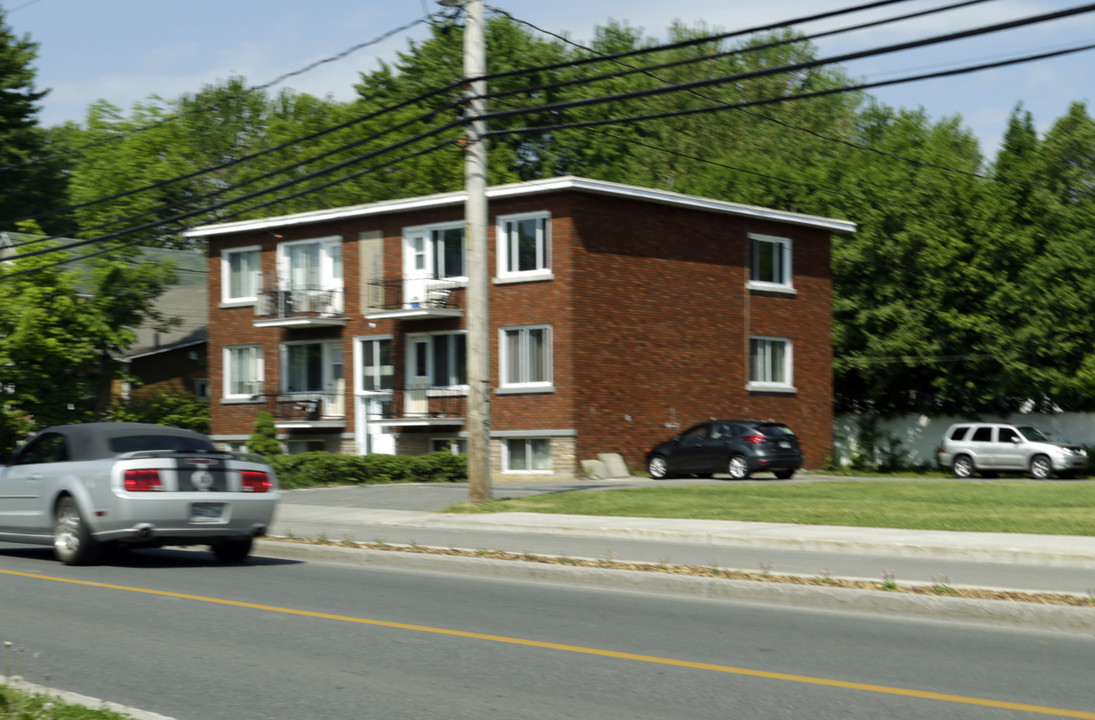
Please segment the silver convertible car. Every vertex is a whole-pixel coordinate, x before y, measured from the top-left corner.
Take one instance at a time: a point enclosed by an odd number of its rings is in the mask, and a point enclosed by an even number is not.
[[[253,538],[266,534],[280,496],[274,471],[258,456],[218,451],[205,434],[152,424],[107,422],[59,426],[44,429],[7,457],[0,471],[0,541],[52,545],[58,559],[69,565],[94,563],[105,548],[208,545],[220,561],[243,562],[251,551]]]

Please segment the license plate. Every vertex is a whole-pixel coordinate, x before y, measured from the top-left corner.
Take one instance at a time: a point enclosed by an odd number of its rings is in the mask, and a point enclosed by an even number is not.
[[[222,519],[224,506],[223,503],[193,503],[191,506],[191,520],[195,522],[203,522],[216,521]]]
[[[785,441],[780,441],[778,444],[780,448],[785,449],[789,449],[791,448],[791,444],[789,442]]]

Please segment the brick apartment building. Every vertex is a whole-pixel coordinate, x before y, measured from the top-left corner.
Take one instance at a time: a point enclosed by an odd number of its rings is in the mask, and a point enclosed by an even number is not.
[[[647,447],[708,417],[775,418],[788,423],[801,438],[809,467],[820,467],[832,448],[830,232],[854,232],[854,223],[575,177],[493,187],[489,191],[491,374],[491,440],[493,472],[573,475],[580,461],[610,451],[638,464]],[[418,454],[465,444],[464,192],[457,192],[194,228],[188,235],[209,241],[209,371],[213,439],[233,448],[245,444],[260,410],[270,411],[288,451]]]

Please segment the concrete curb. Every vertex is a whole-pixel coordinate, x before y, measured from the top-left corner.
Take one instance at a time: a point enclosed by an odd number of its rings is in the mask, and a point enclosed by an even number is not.
[[[80,706],[95,710],[104,709],[138,720],[176,720],[171,717],[147,711],[136,709],[111,702],[79,694],[30,683],[17,676],[9,678],[0,676],[0,684],[4,684],[16,690],[36,695],[57,699],[66,704]]]
[[[541,563],[388,551],[268,540],[256,543],[256,554],[294,560],[341,563],[369,567],[452,573],[488,578],[546,582],[582,587],[653,593],[770,605],[849,612],[867,612],[884,615],[1075,633],[1095,633],[1095,608],[1060,606],[1010,601],[968,599],[817,586],[721,579],[627,570],[574,567]]]

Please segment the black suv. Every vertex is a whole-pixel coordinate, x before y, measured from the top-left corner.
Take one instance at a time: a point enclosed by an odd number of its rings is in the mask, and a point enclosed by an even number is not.
[[[647,451],[646,464],[650,476],[655,479],[663,479],[681,475],[708,477],[716,473],[726,473],[736,479],[748,478],[753,472],[770,471],[779,479],[790,479],[796,470],[802,467],[803,457],[798,439],[785,424],[773,421],[737,420],[711,420],[696,425]]]

